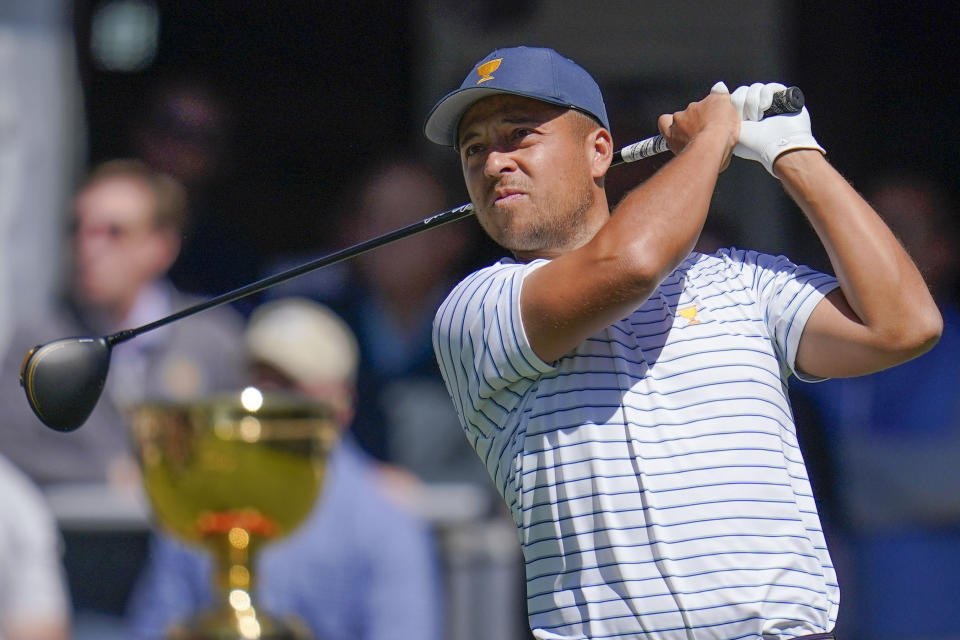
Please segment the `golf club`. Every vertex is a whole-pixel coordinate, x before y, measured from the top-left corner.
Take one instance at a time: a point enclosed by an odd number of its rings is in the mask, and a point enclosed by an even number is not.
[[[79,428],[90,415],[98,401],[106,381],[112,347],[144,333],[208,309],[240,299],[307,273],[357,256],[368,251],[403,238],[468,217],[474,213],[473,205],[468,203],[436,214],[418,222],[327,255],[212,298],[136,328],[128,329],[103,337],[69,337],[36,346],[27,353],[21,367],[20,381],[32,410],[44,424],[54,430],[68,432]],[[611,166],[634,162],[669,150],[665,139],[659,135],[626,146],[614,154]],[[772,106],[764,113],[764,117],[801,111],[805,97],[797,87],[791,87],[775,94]]]

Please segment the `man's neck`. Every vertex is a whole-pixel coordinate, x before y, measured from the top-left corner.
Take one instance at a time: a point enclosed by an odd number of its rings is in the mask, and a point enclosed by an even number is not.
[[[526,263],[536,259],[542,259],[551,260],[576,249],[590,242],[597,233],[610,220],[610,211],[605,197],[605,193],[601,192],[601,196],[596,199],[595,203],[584,215],[584,223],[577,234],[572,235],[563,246],[525,251],[521,250],[512,251],[515,260],[522,263]]]

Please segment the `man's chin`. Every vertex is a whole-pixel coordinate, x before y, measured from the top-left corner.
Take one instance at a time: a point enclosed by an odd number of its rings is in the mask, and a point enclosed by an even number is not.
[[[489,208],[479,220],[482,227],[490,238],[500,246],[513,253],[522,252],[535,252],[543,249],[544,232],[539,229],[523,228],[519,225],[513,223],[524,218],[529,219],[537,214],[529,212],[525,213],[517,206],[504,205]],[[505,222],[508,224],[496,224]]]
[[[538,236],[531,236],[529,233],[524,235],[520,234],[515,234],[507,236],[502,242],[498,242],[502,247],[515,254],[522,254],[526,255],[543,253],[546,249],[542,238]]]

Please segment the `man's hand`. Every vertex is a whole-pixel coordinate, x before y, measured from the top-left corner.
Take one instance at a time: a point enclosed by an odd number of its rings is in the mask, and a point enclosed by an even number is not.
[[[729,138],[729,144],[724,154],[721,170],[729,164],[732,151],[740,134],[741,120],[728,97],[728,90],[719,82],[705,99],[690,104],[685,110],[660,116],[658,123],[659,130],[675,154],[679,154],[698,134],[710,128],[727,130]]]
[[[756,84],[738,87],[730,97],[742,121],[739,140],[732,153],[738,157],[759,162],[775,177],[773,166],[779,156],[789,151],[800,149],[816,149],[822,153],[826,153],[812,135],[809,113],[805,107],[798,113],[773,116],[763,119],[763,112],[771,106],[774,94],[785,89],[784,85],[778,83]],[[714,88],[715,92],[723,83],[719,83]]]

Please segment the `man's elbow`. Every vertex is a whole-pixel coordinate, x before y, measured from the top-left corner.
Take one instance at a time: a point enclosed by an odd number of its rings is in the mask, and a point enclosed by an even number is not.
[[[891,349],[899,354],[903,361],[909,360],[924,354],[934,347],[942,335],[943,329],[943,318],[938,308],[934,304],[930,304],[912,314],[909,321],[901,325],[901,329],[889,338],[888,344]]]
[[[674,246],[667,243],[652,242],[645,238],[639,238],[629,244],[627,249],[616,255],[614,259],[618,261],[625,276],[625,284],[637,294],[642,294],[644,298],[657,288],[664,279],[669,276],[690,252],[686,247]]]
[[[919,351],[918,355],[926,352],[933,348],[940,338],[943,332],[944,324],[942,315],[937,307],[933,306],[928,312],[924,314],[924,319],[918,329],[918,343],[917,347]]]

